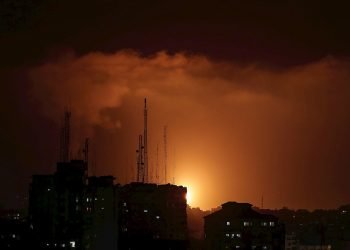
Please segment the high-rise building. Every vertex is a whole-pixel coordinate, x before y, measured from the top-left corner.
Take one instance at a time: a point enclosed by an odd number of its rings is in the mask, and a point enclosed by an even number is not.
[[[117,193],[116,188],[113,183],[114,178],[110,176],[87,178],[87,167],[85,162],[81,160],[73,160],[69,162],[58,163],[56,172],[52,175],[35,175],[33,177],[30,189],[29,212],[29,220],[35,236],[36,236],[41,248],[49,249],[58,247],[62,249],[96,249],[103,250],[116,249],[116,241],[118,237],[117,208]]]
[[[117,249],[118,235],[119,228],[118,217],[119,197],[118,186],[114,184],[114,176],[104,176],[98,177],[94,176],[88,178],[88,185],[86,190],[84,212],[84,243],[85,249],[98,250],[113,250]]]
[[[187,242],[186,188],[169,184],[165,185],[160,185],[144,183],[132,183],[124,186],[114,185],[114,176],[87,177],[85,161],[75,160],[68,162],[58,163],[56,172],[52,175],[34,175],[30,188],[29,213],[29,221],[35,237],[40,249],[54,249],[105,250],[128,249],[185,249]]]

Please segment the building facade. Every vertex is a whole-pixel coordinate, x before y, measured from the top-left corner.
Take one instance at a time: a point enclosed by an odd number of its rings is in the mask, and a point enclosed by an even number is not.
[[[85,218],[84,225],[84,245],[87,250],[112,250],[118,249],[117,245],[119,234],[118,210],[119,199],[118,186],[114,184],[114,176],[105,176],[97,177],[93,176],[88,178],[88,182],[87,191],[84,199],[85,203],[84,218]]]
[[[211,214],[204,217],[205,223],[205,245],[208,250],[233,249],[264,249],[262,250],[272,249],[276,250],[280,249],[284,249],[284,226],[280,223],[278,221],[277,217],[271,215],[261,214],[253,210],[251,204],[245,203],[228,202],[223,204],[221,209]]]
[[[68,249],[91,250],[140,249],[186,249],[187,239],[186,187],[171,185],[160,185],[144,183],[133,183],[122,186],[114,184],[114,176],[88,177],[86,163],[78,159],[70,162],[58,163],[56,172],[52,175],[34,175],[30,186],[29,207],[29,221],[35,240],[39,244],[38,249]]]
[[[29,221],[32,229],[40,248],[45,249],[90,249],[109,250],[116,249],[116,241],[118,238],[118,199],[117,188],[113,183],[114,178],[110,176],[97,177],[87,178],[87,166],[85,162],[80,160],[73,160],[73,161],[62,163],[58,163],[56,172],[52,175],[33,175],[32,182],[30,187],[29,206]]]
[[[187,241],[187,220],[186,205],[187,207],[186,196],[187,190],[185,187],[172,185],[162,185],[139,183],[132,183],[121,187],[120,193],[120,249],[186,249]]]

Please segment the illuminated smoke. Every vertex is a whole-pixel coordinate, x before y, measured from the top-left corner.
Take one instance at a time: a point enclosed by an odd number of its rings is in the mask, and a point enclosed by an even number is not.
[[[344,157],[347,143],[344,138],[350,139],[347,130],[350,125],[350,121],[346,107],[350,107],[350,62],[329,57],[311,64],[284,69],[271,69],[252,64],[242,65],[232,62],[218,62],[200,55],[189,55],[181,52],[173,55],[161,52],[149,57],[143,57],[132,51],[121,51],[114,54],[91,53],[81,57],[72,56],[44,64],[29,71],[32,87],[31,91],[33,98],[41,103],[43,113],[55,120],[59,117],[66,105],[70,106],[76,120],[82,121],[90,130],[95,125],[111,131],[120,131],[118,139],[124,143],[115,147],[135,149],[136,135],[142,125],[142,99],[147,96],[150,100],[150,143],[154,148],[156,142],[161,140],[162,125],[168,124],[173,138],[170,138],[177,151],[178,180],[184,179],[184,171],[189,176],[206,180],[206,191],[214,197],[201,203],[204,207],[219,205],[220,201],[231,199],[244,200],[246,196],[253,202],[261,197],[254,192],[259,189],[270,195],[270,204],[281,205],[285,201],[277,190],[283,190],[283,196],[288,196],[290,204],[310,205],[307,194],[300,198],[294,194],[303,192],[301,183],[308,183],[311,187],[310,194],[318,205],[328,196],[334,196],[335,190],[323,190],[322,195],[317,196],[317,187],[329,182],[329,177],[334,165],[341,164],[339,156]],[[118,160],[119,166],[126,163],[108,156],[105,165],[114,166]],[[336,155],[330,155],[326,145],[336,145],[340,148]],[[221,190],[214,191],[219,182]],[[320,172],[315,166],[323,166]],[[318,179],[311,178],[316,172]],[[289,176],[286,180],[280,176]],[[217,171],[218,168],[226,171]]]

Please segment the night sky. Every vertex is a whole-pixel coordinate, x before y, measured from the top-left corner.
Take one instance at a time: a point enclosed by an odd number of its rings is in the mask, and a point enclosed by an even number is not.
[[[151,175],[155,176],[157,143],[159,148],[160,179],[164,180],[163,171],[164,160],[163,127],[168,126],[168,181],[187,186],[192,196],[191,205],[209,209],[229,200],[251,203],[259,207],[262,194],[267,208],[333,208],[350,202],[350,59],[350,18],[348,1],[239,1],[232,0],[205,1],[65,0],[2,0],[0,4],[0,110],[1,117],[0,144],[0,207],[14,207],[23,206],[32,174],[48,174],[54,171],[59,149],[59,130],[65,105],[72,110],[72,156],[76,158],[79,147],[86,136],[91,137],[90,174],[115,175],[119,183],[131,182],[136,172],[136,153],[138,135],[143,129],[143,99],[147,96],[149,111],[149,138]]]

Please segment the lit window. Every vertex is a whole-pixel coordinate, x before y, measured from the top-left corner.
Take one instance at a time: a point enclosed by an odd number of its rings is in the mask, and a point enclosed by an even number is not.
[[[102,198],[102,201],[104,201],[104,198]]]
[[[16,238],[16,235],[14,234],[13,233],[12,238]]]
[[[124,208],[127,204],[125,201],[123,204]]]
[[[230,234],[228,233],[226,233],[226,237],[230,237]]]
[[[101,210],[104,210],[104,207],[101,207]]]
[[[249,222],[245,221],[244,221],[243,225],[245,226],[249,226],[251,224]]]
[[[160,215],[159,217],[157,214],[156,219],[160,219]]]
[[[49,246],[51,244],[47,243],[46,246]]]
[[[236,245],[237,250],[239,248],[241,247],[238,245]]]
[[[239,238],[242,236],[240,235],[242,234],[238,233],[235,235]]]
[[[267,246],[263,246],[263,249],[267,249]]]
[[[50,187],[49,189],[48,187],[47,191],[51,191]]]
[[[276,224],[274,222],[270,222],[270,226],[274,226]]]
[[[70,241],[70,246],[73,248],[75,248],[75,244],[76,246],[75,241]]]
[[[262,222],[262,226],[267,226],[267,222]]]
[[[227,221],[226,224],[228,227],[230,225],[230,221]]]
[[[64,243],[60,246],[65,247],[65,244]]]
[[[232,233],[231,236],[231,238],[234,238],[235,234]]]
[[[148,210],[146,209],[144,209],[144,213],[148,213]]]
[[[96,198],[93,200],[97,201],[99,199]]]

